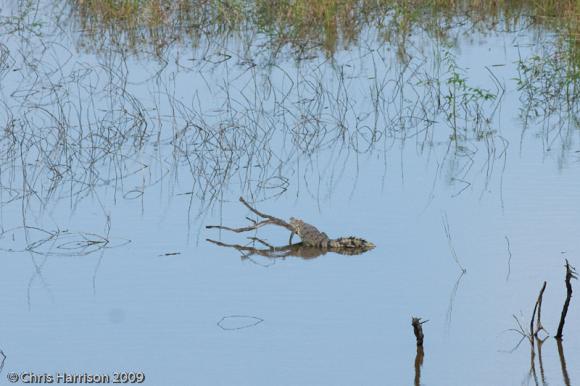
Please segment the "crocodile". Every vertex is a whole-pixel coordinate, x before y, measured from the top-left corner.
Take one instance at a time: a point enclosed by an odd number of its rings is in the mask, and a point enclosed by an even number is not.
[[[320,231],[314,226],[292,216],[289,222],[262,212],[254,208],[245,201],[243,197],[239,197],[239,201],[255,214],[264,219],[260,221],[249,219],[253,224],[249,226],[238,228],[233,228],[221,225],[207,225],[206,229],[221,229],[239,233],[251,231],[270,224],[286,228],[291,232],[289,245],[282,247],[275,247],[260,239],[253,237],[249,239],[260,242],[268,247],[267,254],[269,255],[277,251],[293,255],[314,254],[319,255],[317,251],[313,251],[313,249],[320,249],[322,254],[329,251],[349,255],[354,255],[359,254],[374,248],[374,244],[364,239],[352,236],[330,239],[326,233]],[[226,244],[214,240],[208,239],[211,242],[221,246],[233,247],[240,250],[249,251],[260,254],[264,251],[251,247],[242,246],[237,244]],[[292,244],[292,238],[294,234],[298,235],[301,239],[302,243]],[[304,248],[304,251],[293,250],[296,248]]]
[[[301,238],[302,242],[305,246],[321,248],[325,249],[332,248],[354,248],[367,250],[375,247],[374,244],[364,239],[352,236],[345,237],[341,237],[334,239],[330,239],[326,233],[320,231],[314,226],[291,216],[289,224],[292,228],[292,232],[290,238],[290,243],[294,233]]]

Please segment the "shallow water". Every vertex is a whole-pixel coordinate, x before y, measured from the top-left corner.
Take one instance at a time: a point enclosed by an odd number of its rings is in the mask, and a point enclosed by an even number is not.
[[[551,104],[560,107],[541,119],[524,121],[522,113],[534,107],[518,87],[518,63],[545,48],[533,31],[461,34],[452,49],[418,32],[410,44],[408,62],[402,62],[392,48],[371,37],[338,52],[330,59],[321,54],[299,62],[285,56],[263,64],[233,39],[216,48],[172,47],[160,58],[105,49],[91,52],[78,43],[81,31],[55,27],[41,11],[42,33],[3,31],[3,46],[9,54],[1,73],[2,181],[0,290],[5,304],[0,326],[0,346],[6,357],[1,379],[9,372],[82,373],[144,372],[147,384],[260,385],[337,385],[414,384],[416,377],[412,316],[424,317],[425,355],[420,375],[423,385],[534,384],[574,384],[580,377],[580,314],[573,298],[567,321],[563,346],[569,381],[565,381],[556,341],[550,337],[541,347],[541,370],[536,351],[535,374],[530,370],[529,342],[510,352],[520,340],[512,314],[527,328],[538,292],[547,280],[541,320],[552,337],[555,333],[565,295],[563,259],[578,264],[580,222],[577,102],[545,100],[538,108]],[[239,251],[210,244],[205,238],[244,244],[246,235],[204,228],[211,223],[242,227],[251,213],[237,201],[243,195],[260,210],[281,218],[300,217],[334,237],[352,234],[372,241],[378,247],[357,257],[328,253],[313,259],[242,257]],[[455,90],[459,139],[453,141],[453,120],[436,104]],[[287,244],[288,231],[275,227],[263,227],[256,235],[277,245]],[[459,90],[446,81],[456,72],[465,78],[471,88]],[[475,89],[487,89],[496,99],[472,99]],[[441,79],[438,95],[432,80]]]

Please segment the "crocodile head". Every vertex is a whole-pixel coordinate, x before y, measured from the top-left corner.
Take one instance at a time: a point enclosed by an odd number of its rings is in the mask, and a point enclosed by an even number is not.
[[[292,217],[290,217],[290,219],[289,223],[294,226],[299,225],[302,223],[303,223],[303,221],[299,219]]]
[[[294,232],[299,235],[301,234],[301,229],[304,223],[302,220],[292,217],[290,217],[289,224],[294,228]]]

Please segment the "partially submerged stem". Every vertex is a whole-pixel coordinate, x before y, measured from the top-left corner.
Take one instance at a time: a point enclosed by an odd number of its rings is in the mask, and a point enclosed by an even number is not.
[[[534,308],[532,316],[530,323],[530,334],[529,338],[533,346],[534,344],[534,336],[536,337],[540,330],[545,330],[541,323],[541,307],[543,298],[543,294],[545,290],[547,285],[547,281],[544,281],[536,302]],[[534,320],[536,316],[537,311],[536,327],[534,330]]]
[[[565,303],[564,303],[558,328],[555,338],[560,341],[563,337],[563,331],[564,325],[572,295],[573,290],[572,289],[571,280],[577,278],[575,268],[570,265],[566,258],[566,274],[565,281],[567,292]]]
[[[412,317],[412,325],[415,337],[416,337],[416,342],[417,346],[423,346],[424,336],[422,328],[422,324],[426,323],[428,320],[424,321],[420,320],[422,319],[417,317]]]

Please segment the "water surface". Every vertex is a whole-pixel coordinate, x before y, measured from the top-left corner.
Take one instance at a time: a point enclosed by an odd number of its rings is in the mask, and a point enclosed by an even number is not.
[[[563,69],[541,62],[544,78],[526,68],[554,55],[554,35],[523,26],[479,33],[456,26],[453,46],[421,30],[411,34],[405,55],[377,37],[377,29],[363,29],[360,40],[332,53],[314,50],[298,58],[290,50],[272,58],[259,37],[247,47],[237,38],[202,41],[197,48],[182,44],[168,45],[162,54],[124,51],[110,41],[97,49],[94,37],[77,25],[57,24],[48,4],[40,3],[30,8],[20,5],[3,9],[0,120],[2,124],[0,179],[2,263],[0,286],[5,305],[0,326],[0,349],[7,355],[2,373],[31,371],[35,373],[142,371],[148,384],[253,385],[337,385],[414,384],[416,375],[412,316],[424,317],[425,351],[420,382],[433,385],[572,384],[580,377],[579,313],[573,298],[567,321],[562,356],[551,337],[541,347],[541,372],[536,349],[534,372],[530,367],[530,347],[527,340],[512,352],[520,338],[513,314],[527,327],[542,281],[548,281],[541,314],[544,327],[554,336],[565,297],[563,260],[578,263],[580,220],[580,178],[577,94],[567,95],[556,84]],[[208,225],[244,226],[251,213],[237,201],[241,195],[262,211],[284,219],[300,217],[333,237],[355,235],[372,241],[378,247],[357,257],[330,253],[315,258],[242,256],[239,251],[210,244],[206,238],[245,245],[254,234],[274,245],[285,245],[289,232],[271,225],[247,235],[204,228]],[[562,358],[567,362],[567,381],[562,371]]]

